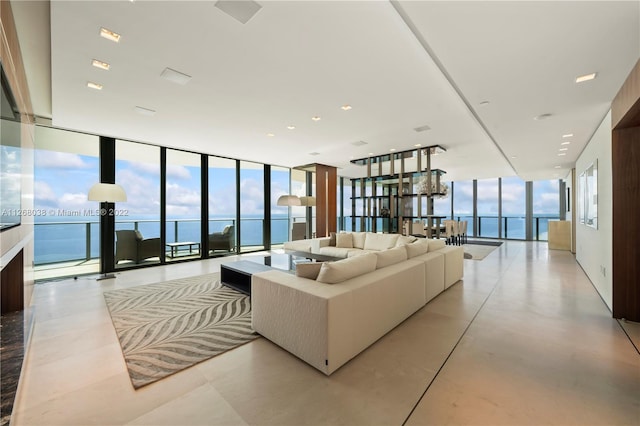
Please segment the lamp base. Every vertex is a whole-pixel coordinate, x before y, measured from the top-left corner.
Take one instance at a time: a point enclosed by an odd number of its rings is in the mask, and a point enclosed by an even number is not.
[[[113,274],[106,274],[106,273],[96,279],[96,281],[99,281],[107,279],[114,279],[117,277]]]

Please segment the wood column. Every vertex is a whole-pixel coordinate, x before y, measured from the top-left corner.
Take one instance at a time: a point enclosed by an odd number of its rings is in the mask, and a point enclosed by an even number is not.
[[[337,232],[337,168],[319,164],[315,164],[316,174],[316,237],[322,237],[329,236],[330,232]]]
[[[640,157],[640,60],[636,65],[618,93],[612,104],[612,196],[613,212],[612,237],[613,245],[612,249],[613,313],[613,318],[625,318],[632,321],[640,322],[640,245],[638,239],[640,235]]]

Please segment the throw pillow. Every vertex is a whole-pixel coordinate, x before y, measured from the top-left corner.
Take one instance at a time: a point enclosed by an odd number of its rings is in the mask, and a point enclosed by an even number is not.
[[[329,246],[335,247],[336,245],[337,235],[335,232],[331,232],[330,235]]]
[[[365,250],[385,250],[389,248],[394,247],[398,238],[398,234],[387,234],[369,233],[365,233],[365,240],[363,248]]]
[[[407,260],[408,256],[405,247],[397,247],[395,248],[381,251],[374,253],[377,257],[377,264],[376,269],[380,269],[391,265],[399,263],[405,260]]]
[[[399,236],[397,241],[396,243],[396,247],[403,246],[414,242],[418,239],[416,237],[412,236],[401,236],[403,235]]]
[[[405,245],[404,248],[406,249],[407,255],[409,259],[417,256],[423,254],[427,253],[429,247],[428,240],[424,239],[421,239],[413,243]]]
[[[340,233],[342,234],[337,234],[336,239],[336,247],[339,248],[353,248],[353,241],[352,234],[350,233],[343,233],[345,234]]]
[[[296,263],[296,276],[310,279],[315,280],[317,278],[323,263],[321,262],[306,262],[302,263]]]
[[[141,232],[137,230],[133,231],[135,232],[135,236],[138,241],[142,241],[143,239],[143,237],[141,233],[139,233]]]
[[[364,246],[366,238],[367,233],[365,232],[352,232],[353,244],[353,248],[365,249],[364,248]]]
[[[333,262],[323,262],[320,271],[316,281],[329,284],[334,284],[342,282],[354,277],[360,276],[369,272],[375,271],[377,260],[376,254],[369,253]]]

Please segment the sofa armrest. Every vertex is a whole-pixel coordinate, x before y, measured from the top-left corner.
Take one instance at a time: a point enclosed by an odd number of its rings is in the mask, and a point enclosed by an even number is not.
[[[329,246],[330,238],[331,237],[320,237],[322,238],[317,238],[310,240],[311,246],[311,253],[318,254],[319,254],[321,248]]]

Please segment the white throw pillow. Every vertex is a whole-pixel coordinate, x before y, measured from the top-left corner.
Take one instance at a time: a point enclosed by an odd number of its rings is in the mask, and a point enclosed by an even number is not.
[[[395,246],[398,247],[406,245],[414,242],[418,239],[417,238],[413,236],[406,236],[400,235],[397,240]]]
[[[296,276],[310,279],[315,280],[319,274],[320,270],[322,266],[322,262],[306,262],[302,263],[296,263]]]
[[[336,247],[339,248],[353,248],[353,238],[351,233],[342,233],[336,235]]]
[[[397,247],[395,248],[381,251],[374,253],[377,257],[377,264],[376,269],[380,269],[407,260],[407,252],[405,247]]]
[[[353,248],[365,249],[364,248],[364,246],[367,233],[365,232],[352,232],[351,234],[353,237]]]
[[[445,247],[446,245],[444,240],[430,239],[429,242],[429,250],[427,251],[431,252]]]
[[[368,250],[385,250],[394,247],[398,238],[398,234],[388,234],[366,233],[365,236],[365,241],[363,249]]]
[[[376,270],[377,256],[370,253],[333,262],[325,262],[323,263],[319,274],[316,281],[329,284],[339,283],[354,277],[362,275]]]
[[[407,255],[409,259],[423,254],[427,253],[429,247],[429,243],[427,239],[419,239],[415,242],[404,246],[405,250],[406,248]]]

